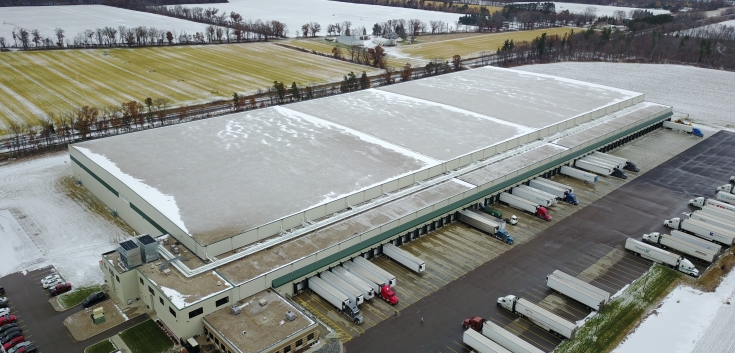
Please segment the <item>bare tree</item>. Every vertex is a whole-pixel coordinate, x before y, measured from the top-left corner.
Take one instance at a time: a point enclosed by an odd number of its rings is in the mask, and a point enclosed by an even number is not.
[[[61,28],[56,28],[55,30],[55,34],[57,38],[57,46],[62,47],[63,47],[63,43],[64,35],[65,31]]]
[[[585,18],[585,21],[593,21],[595,18],[597,12],[597,8],[593,6],[588,6],[583,10],[583,14]]]
[[[309,30],[311,34],[312,37],[315,37],[317,33],[321,31],[321,26],[319,23],[315,22],[311,22],[309,25]]]

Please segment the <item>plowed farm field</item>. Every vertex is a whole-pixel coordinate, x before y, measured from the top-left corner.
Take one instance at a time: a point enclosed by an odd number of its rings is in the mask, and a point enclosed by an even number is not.
[[[367,67],[300,52],[270,43],[249,43],[243,44],[122,49],[106,49],[0,53],[0,103],[0,130],[11,121],[22,122],[34,125],[50,113],[59,114],[86,105],[102,108],[106,106],[120,106],[123,101],[137,100],[142,103],[147,97],[172,99],[174,106],[231,98],[234,92],[240,94],[249,93],[272,86],[274,80],[303,85],[337,81],[350,71],[361,72]]]

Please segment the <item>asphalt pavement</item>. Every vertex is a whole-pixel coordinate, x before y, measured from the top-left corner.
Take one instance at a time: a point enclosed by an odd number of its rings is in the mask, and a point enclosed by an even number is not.
[[[713,188],[725,183],[735,172],[735,134],[721,131],[566,218],[548,228],[528,243],[515,247],[403,310],[398,317],[387,319],[346,343],[345,347],[349,353],[377,352],[469,352],[462,342],[461,320],[473,316],[481,316],[504,325],[516,320],[514,316],[496,305],[496,298],[511,294],[522,296],[534,295],[532,291],[544,286],[546,275],[559,268],[576,276],[593,262],[607,254],[622,250],[625,239],[629,237],[640,238],[642,234],[653,231],[668,232],[662,221],[692,210],[686,203],[692,196],[713,195]],[[600,276],[596,284],[618,288],[636,278],[650,266],[650,262],[627,255],[607,272],[616,271],[615,276]],[[553,349],[560,341],[536,326],[526,325],[521,335],[535,345],[547,351]]]

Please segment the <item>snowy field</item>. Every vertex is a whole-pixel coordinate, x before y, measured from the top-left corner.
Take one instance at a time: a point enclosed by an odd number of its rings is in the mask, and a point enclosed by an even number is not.
[[[735,73],[731,72],[675,65],[608,63],[587,63],[568,62],[561,63],[525,66],[514,68],[521,70],[565,77],[645,93],[647,101],[674,106],[674,113],[688,114],[697,123],[719,128],[726,127],[732,128],[735,123],[735,115],[731,112],[735,111],[735,84]]]
[[[8,164],[0,166],[0,237],[3,243],[3,258],[0,262],[0,277],[19,271],[28,271],[48,266],[53,264],[64,278],[76,287],[102,282],[103,276],[98,267],[99,254],[115,249],[115,243],[127,235],[124,231],[73,198],[69,197],[62,181],[72,176],[68,153],[61,153],[28,161]]]
[[[735,337],[732,333],[732,328],[735,323],[735,306],[729,303],[735,304],[735,271],[731,271],[714,293],[702,292],[687,286],[680,286],[673,290],[664,300],[621,345],[616,348],[612,353],[638,353],[642,352],[651,353],[717,353],[732,352],[735,347]]]
[[[554,2],[556,6],[556,12],[558,13],[567,10],[571,13],[583,14],[587,7],[591,6],[597,9],[596,15],[597,17],[606,16],[613,16],[616,10],[623,10],[629,18],[632,10],[640,10],[637,8],[614,6],[606,6],[590,4],[567,3],[561,2]],[[671,11],[659,9],[646,9],[655,15],[662,14],[667,14]]]
[[[88,29],[94,30],[98,28],[111,27],[116,29],[120,26],[131,27],[144,26],[158,29],[171,31],[178,35],[181,31],[191,34],[198,32],[203,32],[206,25],[194,22],[164,16],[101,5],[78,5],[74,6],[39,6],[17,7],[0,7],[0,37],[5,37],[7,43],[13,45],[12,30],[21,28],[28,30],[38,29],[43,37],[49,37],[57,41],[54,32],[57,27],[65,30],[66,39],[71,42],[72,38]]]
[[[325,36],[327,24],[348,21],[352,23],[352,28],[365,27],[369,35],[374,24],[394,19],[419,19],[427,23],[432,20],[442,21],[455,28],[460,15],[449,13],[403,8],[348,3],[325,0],[271,0],[267,1],[255,0],[230,0],[230,3],[184,5],[190,7],[217,8],[228,13],[232,11],[239,13],[245,19],[277,20],[286,23],[289,37],[295,37],[301,26],[308,22],[318,22],[323,30],[318,35]]]
[[[695,28],[680,32],[686,34],[690,34],[692,33],[696,34],[697,30],[702,29],[716,29],[720,27],[726,26],[735,27],[735,20],[728,20],[730,21],[726,21],[708,25]]]

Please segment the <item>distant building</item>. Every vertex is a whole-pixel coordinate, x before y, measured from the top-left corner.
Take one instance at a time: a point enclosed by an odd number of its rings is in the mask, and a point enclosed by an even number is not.
[[[362,46],[363,42],[358,38],[351,36],[339,36],[335,38],[335,42],[351,46]]]
[[[393,39],[384,38],[377,37],[372,40],[372,43],[377,45],[384,46],[394,46],[396,45],[396,41],[397,40]]]

